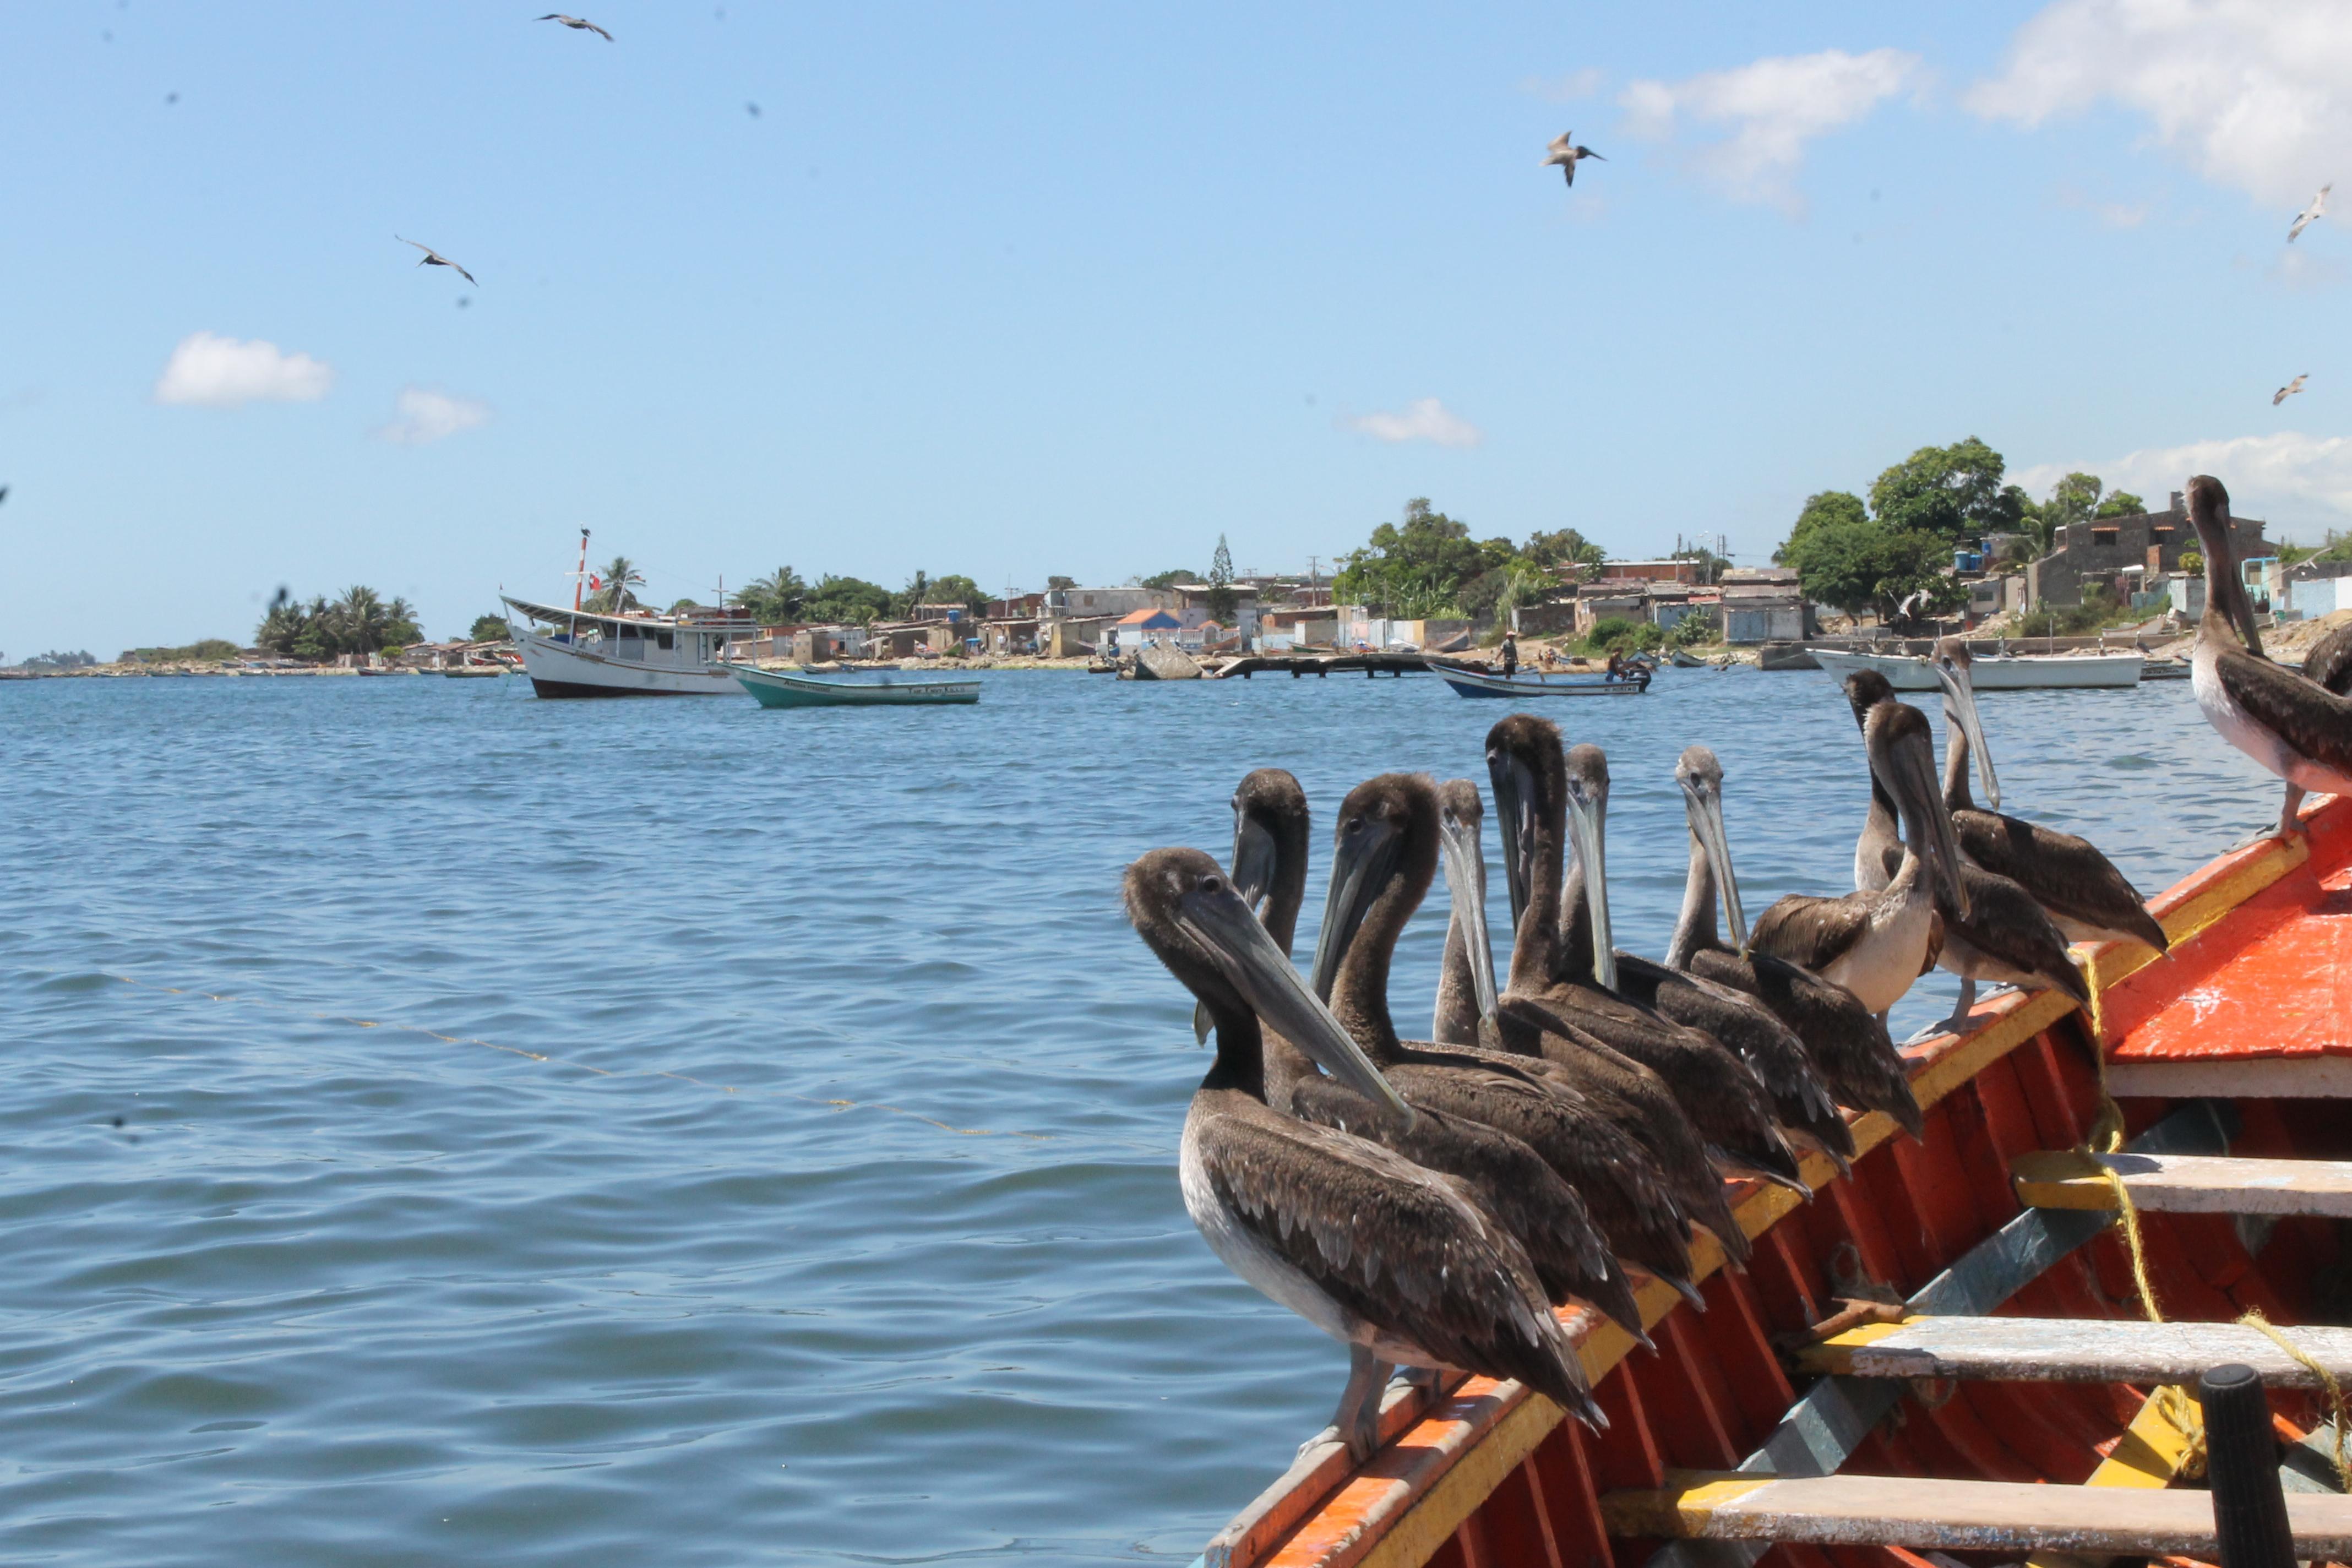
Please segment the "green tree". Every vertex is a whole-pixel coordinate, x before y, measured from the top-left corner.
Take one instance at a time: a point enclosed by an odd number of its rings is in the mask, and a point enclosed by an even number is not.
[[[810,592],[807,584],[790,565],[783,565],[763,577],[755,578],[735,595],[739,605],[749,609],[759,625],[775,626],[802,620]]]
[[[1049,575],[1046,584],[1047,591],[1052,592],[1066,591],[1078,586],[1076,579],[1067,575]]]
[[[1869,499],[1872,513],[1893,528],[1933,534],[1949,542],[1987,531],[2013,530],[2027,499],[2021,489],[2003,485],[2004,458],[1972,435],[1949,447],[1919,448],[1901,462],[1885,469],[1873,484]]]
[[[467,641],[484,641],[503,640],[510,637],[510,626],[502,616],[486,614],[476,618],[469,628]]]
[[[866,625],[889,615],[893,599],[891,593],[881,585],[864,580],[827,574],[808,593],[803,607],[803,616],[812,622]]]
[[[1853,614],[1874,609],[1883,619],[1892,616],[1903,599],[1924,588],[1940,595],[1950,580],[1942,569],[1949,563],[1949,545],[1943,538],[1922,530],[1895,527],[1882,519],[1844,515],[1817,517],[1808,527],[1802,519],[1776,558],[1797,572],[1808,596]]]
[[[1211,617],[1221,626],[1230,627],[1235,624],[1239,600],[1232,585],[1234,576],[1231,555],[1225,536],[1220,532],[1206,581],[1209,590],[1206,599],[1206,607]]]
[[[1572,527],[1555,531],[1532,532],[1518,549],[1518,555],[1539,567],[1551,568],[1571,564],[1582,569],[1578,575],[1588,582],[1598,575],[1598,568],[1605,560],[1605,552]]]
[[[627,556],[617,556],[595,574],[599,583],[598,590],[586,600],[586,608],[601,614],[622,614],[639,603],[632,589],[644,584],[645,578]]]
[[[1408,615],[1403,605],[1439,604],[1452,610],[1464,584],[1493,566],[1483,546],[1470,539],[1468,526],[1433,510],[1426,497],[1408,500],[1402,525],[1383,523],[1374,529],[1367,546],[1342,556],[1333,585],[1335,603],[1360,603],[1391,615]]]
[[[930,582],[925,604],[950,604],[963,606],[968,616],[976,620],[984,615],[989,596],[971,576],[961,574],[946,574]]]
[[[2127,491],[2119,490],[2110,495],[2097,509],[2094,516],[2100,519],[2140,515],[2147,510],[2147,504],[2141,497]]]
[[[1170,570],[1133,580],[1133,585],[1163,590],[1171,588],[1178,584],[1199,581],[1199,574],[1183,570]]]
[[[1846,491],[1825,491],[1808,497],[1787,541],[1775,552],[1774,562],[1783,565],[1794,565],[1790,554],[1812,531],[1828,525],[1867,523],[1869,511],[1861,498]]]
[[[2053,540],[2057,531],[2071,524],[2088,521],[2098,511],[2104,490],[2104,482],[2095,475],[2077,471],[2069,473],[2053,485],[2049,498],[2040,510],[2050,537]]]

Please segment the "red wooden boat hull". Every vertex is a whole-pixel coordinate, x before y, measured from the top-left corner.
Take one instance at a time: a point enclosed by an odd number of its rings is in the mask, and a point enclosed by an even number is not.
[[[2221,858],[2150,902],[2175,943],[2169,958],[2111,944],[2081,950],[2097,997],[2095,1019],[2056,994],[2006,994],[1979,1007],[1972,1033],[1938,1038],[1909,1052],[1927,1129],[1916,1143],[1875,1113],[1854,1121],[1861,1156],[1849,1181],[1810,1155],[1811,1205],[1779,1188],[1743,1188],[1735,1208],[1757,1245],[1747,1273],[1729,1272],[1704,1237],[1703,1315],[1654,1285],[1642,1298],[1656,1355],[1589,1312],[1568,1313],[1611,1430],[1599,1438],[1517,1385],[1473,1377],[1429,1408],[1414,1394],[1391,1404],[1380,1449],[1358,1469],[1332,1447],[1307,1456],[1212,1542],[1205,1568],[1402,1568],[1538,1564],[1556,1568],[1634,1568],[1662,1543],[1610,1537],[1599,1501],[1604,1493],[1664,1486],[1667,1470],[1730,1470],[1770,1437],[1810,1379],[1786,1371],[1782,1350],[1861,1290],[1908,1298],[2022,1212],[2009,1170],[2018,1156],[2083,1144],[2101,1112],[2103,1055],[2114,1068],[2127,1133],[2137,1135],[2187,1101],[2128,1090],[2139,1063],[2202,1064],[2193,1092],[2229,1092],[2266,1073],[2254,1093],[2235,1093],[2234,1155],[2352,1158],[2352,1130],[2323,1081],[2352,1050],[2352,797],[2307,811],[2308,839],[2262,842]],[[2189,1448],[2144,1386],[1966,1383],[1916,1388],[1864,1437],[1842,1469],[1853,1474],[2154,1486],[2168,1480]],[[2332,1221],[2282,1219],[2251,1255],[2229,1215],[2148,1214],[2141,1220],[2150,1279],[2171,1319],[2227,1321],[2254,1308],[2284,1325],[2319,1317],[2316,1282],[2342,1261]],[[2025,1285],[2001,1311],[2074,1320],[2139,1316],[2122,1231],[2112,1226]],[[1807,1568],[1927,1567],[1903,1549],[1779,1546],[1770,1561]],[[2297,1436],[2324,1418],[2312,1397],[2277,1390],[2273,1408]]]

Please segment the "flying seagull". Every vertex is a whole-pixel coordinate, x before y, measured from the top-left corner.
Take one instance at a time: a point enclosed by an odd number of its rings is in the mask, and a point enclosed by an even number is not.
[[[424,258],[419,261],[418,266],[436,265],[449,268],[466,279],[468,283],[479,287],[472,275],[460,266],[442,256],[432,248],[418,242],[408,241],[395,234],[395,238],[402,243],[408,244],[425,252]]]
[[[571,28],[577,30],[589,30],[596,33],[607,41],[613,41],[613,36],[604,28],[585,19],[562,14],[548,14],[538,20],[555,20]]]
[[[2276,391],[2273,399],[2273,406],[2280,405],[2285,398],[2301,391],[2308,374],[2298,374],[2291,383]]]
[[[1562,165],[1567,184],[1572,187],[1577,162],[1587,157],[1607,160],[1588,147],[1575,144],[1572,131],[1563,133],[1548,144],[1549,154],[1540,166]]]
[[[2305,227],[2324,215],[2326,199],[2332,188],[2332,183],[2322,186],[2308,207],[2298,214],[2293,221],[2288,237],[2289,243],[2293,242]]]

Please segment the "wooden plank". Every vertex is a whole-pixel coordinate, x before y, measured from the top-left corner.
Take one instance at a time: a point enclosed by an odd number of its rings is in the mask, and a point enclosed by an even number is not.
[[[2228,1095],[2254,1099],[2352,1098],[2352,1058],[2334,1055],[2318,1058],[2310,1057],[2201,1061],[2190,1060],[2113,1061],[2108,1068],[2109,1092],[2119,1098],[2163,1099]]]
[[[2210,1498],[2201,1492],[1861,1476],[1781,1478],[1706,1472],[1675,1472],[1664,1489],[1609,1494],[1601,1502],[1612,1533],[1626,1536],[1865,1546],[1893,1544],[1916,1549],[2174,1553],[2213,1559],[2217,1549]],[[2297,1558],[2340,1558],[2352,1551],[2352,1497],[2296,1493],[2287,1499]]]
[[[1799,1363],[1808,1371],[1880,1378],[1952,1378],[2003,1381],[2154,1384],[2190,1383],[2215,1365],[2242,1361],[2272,1385],[2317,1389],[2321,1379],[2256,1329],[2233,1322],[2166,1322],[2028,1318],[1937,1316],[1860,1326],[1800,1352]],[[2352,1329],[2297,1327],[2287,1331],[2295,1343],[2341,1379],[2352,1379]]]
[[[2135,1205],[2146,1212],[2300,1215],[2352,1218],[2352,1162],[2247,1159],[2201,1155],[2126,1152],[2092,1158],[2122,1176]],[[2040,1208],[2106,1211],[2116,1206],[2111,1184],[2074,1152],[2047,1152],[2021,1156],[2011,1167],[2021,1201]]]
[[[2197,1447],[2173,1419],[2171,1400],[2161,1391],[2147,1397],[2122,1438],[2085,1482],[2086,1486],[2139,1490],[2160,1490],[2170,1486]],[[2026,1558],[2026,1568],[2104,1568],[2112,1559],[2108,1553],[2077,1553],[2051,1551],[2036,1552]]]

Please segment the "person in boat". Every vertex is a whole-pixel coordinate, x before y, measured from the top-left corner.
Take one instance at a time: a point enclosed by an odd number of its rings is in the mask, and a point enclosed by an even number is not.
[[[1613,651],[1610,654],[1604,676],[1605,680],[1613,682],[1622,679],[1626,673],[1627,666],[1622,652]]]
[[[1515,631],[1506,631],[1502,641],[1500,657],[1503,674],[1507,679],[1515,677],[1520,664]]]

